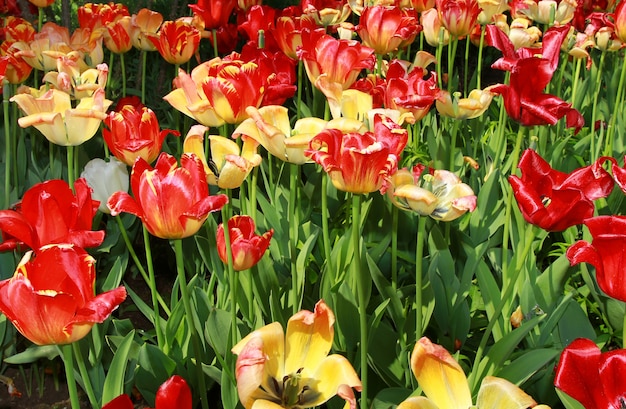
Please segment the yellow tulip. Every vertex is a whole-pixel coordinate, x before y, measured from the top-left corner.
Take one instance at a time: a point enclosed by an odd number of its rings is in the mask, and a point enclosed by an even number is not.
[[[438,98],[436,102],[436,109],[441,115],[457,119],[472,119],[482,115],[488,108],[493,98],[496,94],[490,91],[492,87],[488,87],[482,90],[476,88],[470,92],[467,98],[460,98],[460,93],[456,92],[451,96],[447,91],[441,90]]]
[[[18,120],[18,124],[23,128],[33,126],[37,129],[52,143],[63,146],[76,146],[92,138],[98,130],[102,120],[107,117],[105,113],[112,101],[105,99],[104,89],[98,88],[91,97],[82,98],[74,109],[72,105],[70,95],[62,91],[51,89],[41,96],[36,98],[29,94],[19,94],[12,97],[9,101],[16,102],[21,109],[26,115]]]
[[[525,409],[529,408],[542,409],[550,409],[545,405],[539,405],[528,395],[515,385],[505,379],[489,376],[484,378],[478,393],[476,404],[474,407],[467,377],[458,363],[444,347],[432,343],[428,338],[423,337],[416,344],[411,357],[411,366],[419,385],[427,397],[409,397],[399,405],[397,409],[466,409],[470,408],[483,409]]]
[[[346,400],[346,406],[356,409],[356,400],[353,390],[361,391],[361,383],[353,367],[345,357],[336,354],[328,355],[333,342],[334,332],[334,314],[322,300],[317,303],[313,312],[304,310],[297,313],[288,320],[286,335],[280,323],[276,322],[265,326],[253,332],[240,341],[231,351],[238,355],[236,366],[237,389],[241,403],[246,409],[255,408],[306,408],[320,406],[334,396],[338,395]]]
[[[260,165],[262,159],[257,153],[258,144],[253,138],[243,137],[243,147],[240,149],[236,142],[221,136],[213,135],[209,135],[211,156],[211,164],[214,166],[209,166],[204,152],[204,133],[209,129],[202,125],[194,125],[190,129],[185,139],[183,147],[184,152],[189,153],[193,153],[200,158],[204,166],[207,177],[207,183],[217,186],[223,189],[233,189],[239,187],[254,167]]]

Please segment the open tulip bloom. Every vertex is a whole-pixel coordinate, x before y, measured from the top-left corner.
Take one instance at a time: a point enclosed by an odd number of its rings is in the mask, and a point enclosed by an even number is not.
[[[79,247],[67,244],[45,246],[37,253],[27,252],[17,268],[12,278],[0,282],[0,309],[22,334],[37,345],[66,344],[79,340],[88,334],[94,324],[103,322],[126,298],[126,290],[122,286],[94,297],[95,271],[95,260]]]
[[[304,310],[297,313],[289,319],[286,334],[278,321],[250,333],[231,350],[237,355],[236,371],[237,387],[241,403],[246,409],[255,408],[277,409],[308,408],[321,405],[337,394],[344,399],[351,409],[356,409],[356,400],[353,390],[361,391],[361,382],[349,361],[341,355],[328,355],[333,343],[335,316],[322,299],[317,303],[313,312]]]
[[[179,167],[175,158],[167,153],[161,153],[153,169],[143,158],[138,158],[133,167],[131,175],[131,188],[134,198],[125,192],[116,192],[108,199],[108,206],[114,216],[122,212],[130,213],[140,218],[150,233],[157,237],[168,239],[179,239],[193,235],[198,231],[211,212],[219,210],[227,203],[228,199],[226,195],[210,195],[203,166],[199,158],[194,155],[184,154]]]

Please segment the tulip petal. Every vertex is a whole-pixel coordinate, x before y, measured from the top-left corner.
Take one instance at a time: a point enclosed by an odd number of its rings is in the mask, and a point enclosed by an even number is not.
[[[536,403],[531,397],[515,385],[505,379],[489,376],[483,379],[477,398],[476,407],[483,409],[526,409],[530,407],[534,407]]]
[[[406,399],[398,405],[397,409],[439,409],[431,400],[425,397],[421,396],[414,396]]]
[[[330,355],[314,366],[316,369],[309,384],[310,389],[304,392],[304,401],[306,407],[313,407],[318,406],[324,403],[336,394],[345,399],[352,409],[356,409],[356,400],[352,389],[361,390],[361,381],[348,360],[344,357],[340,355]]]
[[[192,398],[191,391],[186,381],[181,377],[177,375],[174,375],[164,382],[159,388],[156,393],[155,406],[158,409],[192,409]]]
[[[101,408],[104,409],[134,409],[133,403],[129,396],[125,394],[123,394],[110,401]]]

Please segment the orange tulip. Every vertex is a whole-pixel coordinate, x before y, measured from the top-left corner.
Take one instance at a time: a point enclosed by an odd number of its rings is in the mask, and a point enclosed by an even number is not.
[[[145,33],[146,38],[154,45],[165,60],[170,63],[179,65],[188,62],[198,49],[201,36],[200,31],[191,24],[179,19],[175,21],[167,21],[163,23],[157,34]]]
[[[120,17],[129,15],[128,9],[124,4],[110,2],[101,4],[95,3],[87,3],[79,7],[77,11],[79,26],[84,28],[86,27],[95,30],[104,27],[109,23],[114,21]]]
[[[437,8],[442,25],[447,29],[452,36],[459,38],[467,36],[472,30],[477,21],[478,16],[481,10],[476,0],[436,0]]]
[[[22,58],[18,54],[20,51],[15,42],[10,40],[5,40],[0,46],[0,54],[1,58],[4,62],[4,68],[3,75],[10,84],[20,84],[27,79],[32,71],[32,67]]]
[[[29,2],[37,7],[41,8],[43,7],[47,7],[53,4],[55,0],[28,0]]]
[[[421,29],[417,21],[417,14],[413,12],[404,11],[397,7],[373,6],[375,7],[365,7],[362,12],[359,24],[356,26],[356,30],[365,45],[373,49],[377,55],[385,55],[391,52],[396,51],[404,45],[412,42]]]
[[[122,54],[127,52],[132,48],[132,44],[130,35],[131,29],[131,16],[124,16],[113,21],[109,23],[105,26],[104,37],[105,46],[112,52],[116,54]]]
[[[79,340],[88,334],[94,324],[103,322],[126,298],[126,290],[122,286],[94,297],[95,271],[95,260],[82,248],[67,244],[58,244],[42,248],[33,258],[33,252],[28,252],[19,264],[12,278],[0,282],[0,309],[15,326],[19,332],[31,341],[38,345],[68,344]]]
[[[146,34],[156,34],[163,21],[163,17],[160,13],[152,11],[144,7],[131,17],[131,28],[130,33],[133,46],[138,49],[146,51],[154,51],[157,49],[152,42],[146,38]]]
[[[178,239],[188,237],[195,234],[202,226],[211,212],[219,210],[229,201],[226,195],[210,195],[203,166],[199,158],[194,155],[183,154],[180,167],[174,157],[166,153],[161,153],[153,169],[142,157],[135,162],[131,175],[131,189],[133,193],[133,197],[122,191],[114,193],[109,199],[107,203],[112,215],[115,216],[122,212],[130,213],[140,218],[149,232],[156,237],[167,239]]]

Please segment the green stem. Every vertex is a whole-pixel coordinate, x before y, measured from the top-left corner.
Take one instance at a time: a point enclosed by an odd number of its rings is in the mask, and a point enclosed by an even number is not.
[[[604,154],[607,156],[613,156],[613,140],[616,124],[617,119],[620,115],[620,111],[623,109],[624,101],[624,89],[626,86],[626,60],[622,59],[622,68],[619,80],[614,108],[614,110],[612,113],[610,124],[608,128],[607,135],[607,148]]]
[[[74,151],[75,147],[73,146],[67,146],[67,163],[68,183],[69,185],[72,190],[74,189],[75,173],[74,166]]]
[[[322,223],[322,230],[324,246],[324,253],[327,269],[332,275],[335,272],[331,255],[331,247],[330,238],[329,219],[330,215],[328,209],[328,196],[327,189],[329,176],[323,171],[321,177],[322,178],[321,187],[321,201]]]
[[[226,265],[230,291],[229,297],[230,301],[231,323],[231,336],[230,338],[231,346],[235,345],[238,339],[237,322],[237,310],[238,306],[237,299],[237,291],[238,277],[234,270],[232,250],[230,238],[230,231],[228,225],[228,223],[231,217],[231,212],[230,208],[232,201],[231,199],[232,193],[230,189],[226,189],[225,192],[228,197],[228,203],[223,206],[221,211],[222,215],[222,222],[227,260]]]
[[[212,35],[212,43],[214,55],[216,57],[220,56],[219,55],[217,41],[217,31],[216,29],[212,29],[211,31]]]
[[[290,164],[289,201],[288,206],[289,228],[290,259],[292,282],[292,287],[291,292],[292,298],[291,302],[294,315],[300,310],[301,304],[301,286],[304,287],[304,279],[300,284],[297,269],[297,250],[299,219],[296,210],[296,205],[298,193],[298,188],[299,166],[295,164]]]
[[[62,351],[68,389],[72,409],[80,409],[80,403],[76,384],[76,380],[74,374],[74,364],[73,353],[71,344],[67,344],[65,345],[61,345],[60,347]]]
[[[391,265],[392,287],[394,291],[397,289],[398,274],[397,267],[397,263],[398,257],[397,253],[398,235],[398,229],[399,209],[394,205],[392,205],[392,222],[391,245]]]
[[[8,209],[10,205],[11,179],[11,168],[12,138],[12,134],[10,125],[9,106],[10,91],[11,87],[8,83],[3,86],[3,108],[4,120],[5,144],[5,174],[4,197],[4,209]]]
[[[145,90],[146,92],[146,73],[147,67],[146,69],[147,59],[147,53],[146,49],[141,51],[142,63],[142,68],[141,89],[141,100],[144,105],[146,101]]]
[[[194,320],[194,312],[191,306],[191,300],[187,284],[187,280],[185,274],[182,243],[182,239],[173,240],[175,249],[177,273],[181,295],[185,312],[185,316],[189,329],[194,352],[198,384],[198,392],[201,402],[202,409],[208,409],[206,382],[202,366],[202,348],[196,328]]]
[[[454,37],[453,39],[452,37],[448,46],[448,75],[447,88],[448,92],[452,93],[453,89],[453,77],[454,61],[458,44],[458,38]]]
[[[358,301],[360,336],[360,366],[362,389],[360,407],[364,408],[368,407],[367,397],[368,387],[368,338],[366,281],[370,278],[365,276],[366,270],[363,269],[361,264],[361,244],[360,246],[361,237],[360,233],[361,227],[361,196],[357,194],[352,194],[352,243],[354,254],[354,273],[357,281]]]
[[[422,312],[423,296],[422,292],[423,284],[423,253],[425,241],[425,234],[426,216],[418,216],[418,222],[416,252],[415,288],[416,294],[415,298],[416,302],[416,340],[419,340],[423,334],[423,319]]]
[[[144,248],[145,250],[149,276],[148,279],[148,284],[150,289],[153,308],[155,329],[157,337],[157,344],[161,350],[165,345],[163,339],[160,322],[161,318],[160,315],[158,299],[158,293],[153,265],[151,252],[150,235],[144,224],[143,229]]]
[[[481,28],[481,32],[477,61],[477,84],[476,88],[481,90],[482,61],[484,41],[486,30],[486,25],[482,25]]]
[[[594,93],[593,100],[591,121],[590,126],[590,130],[591,162],[594,162],[598,157],[598,155],[595,138],[595,124],[597,117],[597,106],[599,95],[601,90],[602,70],[603,70],[606,53],[606,51],[602,51],[598,68],[596,72]]]
[[[92,387],[91,382],[81,351],[77,342],[71,344],[78,366],[84,389],[88,397],[90,403],[93,409],[98,409],[101,407],[99,404],[94,392],[93,385]]]
[[[120,60],[122,76],[122,96],[126,98],[126,77],[125,60],[125,56],[122,52],[122,54],[120,54]]]
[[[296,121],[300,119],[301,117],[302,92],[303,72],[303,64],[302,60],[298,60],[298,67],[297,76],[298,80],[297,89],[296,112]]]
[[[436,69],[438,84],[438,88],[441,89],[443,88],[442,71],[442,65],[441,63],[442,59],[443,47],[444,31],[444,27],[440,27],[438,35],[438,42],[436,50]]]
[[[576,107],[576,99],[577,93],[580,74],[580,71],[582,63],[582,59],[578,58],[580,59],[576,59],[575,70],[574,75],[572,79],[572,89],[571,102],[574,107]]]
[[[114,216],[115,219],[118,225],[121,234],[126,245],[130,255],[140,273],[149,286],[150,279],[148,274],[143,267],[131,243],[127,232],[122,220],[120,216]],[[157,298],[160,305],[168,317],[171,313],[168,306],[162,298],[160,293],[156,292]]]
[[[465,41],[465,45],[466,45],[465,49],[464,70],[464,81],[463,85],[464,95],[468,95],[468,72],[469,60],[470,40],[468,36]]]

